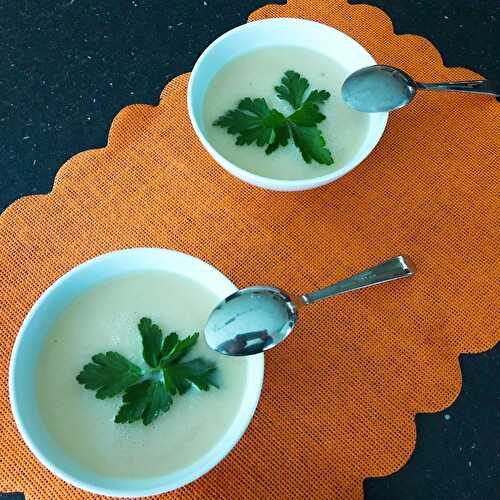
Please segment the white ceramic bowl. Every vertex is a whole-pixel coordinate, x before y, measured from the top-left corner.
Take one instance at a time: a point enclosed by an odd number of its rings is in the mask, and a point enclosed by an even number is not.
[[[189,277],[207,287],[221,299],[234,292],[236,288],[225,276],[212,266],[194,257],[170,250],[145,248],[124,250],[106,254],[84,263],[64,275],[43,293],[27,316],[17,337],[10,362],[9,387],[12,410],[18,428],[24,440],[36,457],[53,473],[69,483],[93,493],[121,497],[136,497],[154,495],[180,487],[202,476],[224,458],[236,444],[246,429],[256,409],[262,386],[264,367],[263,355],[249,357],[246,389],[236,418],[218,443],[205,455],[188,467],[168,475],[138,480],[110,478],[100,476],[79,466],[59,448],[47,431],[38,412],[35,391],[35,371],[38,357],[45,337],[52,323],[65,307],[84,291],[97,284],[116,276],[137,271],[172,271]]]
[[[206,93],[212,80],[218,71],[230,61],[242,55],[259,48],[278,46],[299,47],[317,51],[335,60],[350,72],[376,63],[372,56],[359,44],[344,33],[320,23],[301,19],[278,18],[247,23],[226,33],[214,41],[202,54],[193,68],[188,87],[188,108],[191,121],[197,135],[206,149],[215,160],[230,173],[251,184],[264,188],[281,191],[297,191],[315,188],[331,182],[341,177],[353,169],[366,158],[380,140],[386,125],[388,113],[370,114],[368,132],[358,152],[348,164],[323,176],[300,180],[282,180],[259,176],[239,167],[222,156],[208,141],[203,121],[203,106]]]

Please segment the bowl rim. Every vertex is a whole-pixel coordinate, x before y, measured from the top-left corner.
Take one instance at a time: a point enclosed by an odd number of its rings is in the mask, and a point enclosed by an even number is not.
[[[315,29],[332,31],[352,45],[362,50],[370,60],[371,64],[377,64],[370,52],[362,45],[344,32],[323,23],[307,19],[289,17],[273,18],[251,21],[236,27],[222,34],[206,47],[197,60],[191,72],[188,84],[187,95],[187,103],[189,118],[198,138],[204,147],[216,162],[233,175],[251,184],[262,188],[280,191],[296,191],[312,189],[333,182],[353,170],[367,158],[378,144],[385,130],[389,113],[377,113],[381,120],[379,124],[369,125],[369,130],[373,129],[374,133],[373,138],[365,149],[359,160],[354,163],[335,170],[328,174],[311,178],[290,180],[273,178],[255,174],[237,165],[223,156],[211,145],[203,131],[196,116],[193,103],[196,84],[201,66],[210,55],[211,51],[226,39],[242,31],[253,30],[256,26],[265,24],[274,25],[287,25],[291,28],[301,26],[310,26]]]
[[[137,258],[144,258],[161,255],[167,259],[173,255],[203,266],[213,274],[221,284],[228,287],[228,292],[232,293],[238,289],[225,275],[214,266],[199,258],[186,253],[164,248],[140,247],[123,249],[105,253],[85,261],[63,274],[44,291],[35,302],[26,316],[17,334],[11,354],[9,366],[9,381],[8,386],[11,409],[16,426],[23,440],[35,457],[52,473],[66,482],[83,490],[96,494],[120,498],[136,498],[164,493],[171,491],[188,484],[206,474],[227,456],[237,444],[247,429],[254,416],[261,395],[264,373],[264,355],[260,354],[248,358],[248,370],[252,372],[253,379],[247,379],[245,388],[251,390],[248,404],[240,406],[238,413],[245,412],[242,418],[233,420],[221,438],[203,455],[191,464],[170,474],[161,475],[132,480],[138,483],[138,487],[122,488],[112,488],[93,484],[90,480],[82,479],[76,474],[67,471],[46,455],[44,451],[32,439],[24,424],[25,418],[21,416],[18,404],[19,397],[15,389],[15,374],[19,360],[19,349],[25,337],[24,332],[28,329],[33,318],[55,290],[79,274],[84,273],[90,268],[107,260],[129,256]],[[117,483],[126,478],[101,476]],[[150,487],[144,485],[148,480],[163,483]],[[115,276],[125,275],[134,272],[131,268]],[[185,471],[195,466],[199,466],[190,473]],[[231,434],[227,434],[237,422],[238,424]],[[207,286],[212,292],[214,287]],[[98,284],[98,280],[90,286]],[[175,476],[171,480],[168,476]]]

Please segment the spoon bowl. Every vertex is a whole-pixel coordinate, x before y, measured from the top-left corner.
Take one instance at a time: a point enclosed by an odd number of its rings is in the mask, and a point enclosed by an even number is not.
[[[344,82],[341,90],[343,100],[352,107],[357,110],[363,112],[377,112],[390,111],[401,108],[411,102],[416,95],[417,85],[415,81],[406,73],[399,69],[388,66],[380,65],[373,65],[361,69],[351,74]]]
[[[290,296],[280,289],[266,286],[245,288],[234,293],[222,301],[212,312],[207,323],[205,334],[208,345],[213,349],[223,354],[238,356],[254,354],[272,348],[287,337],[292,330],[297,320],[297,307]]]

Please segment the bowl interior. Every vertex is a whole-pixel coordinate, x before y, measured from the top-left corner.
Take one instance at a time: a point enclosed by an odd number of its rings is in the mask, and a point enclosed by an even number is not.
[[[81,294],[97,284],[117,276],[138,271],[169,271],[184,275],[202,284],[222,299],[236,290],[235,286],[217,270],[208,264],[189,255],[162,249],[132,249],[107,254],[87,262],[69,272],[48,289],[40,298],[27,316],[16,341],[11,360],[10,375],[10,396],[16,423],[26,443],[41,462],[54,473],[68,482],[95,493],[116,496],[142,496],[155,494],[171,490],[192,481],[212,468],[231,450],[245,430],[254,412],[260,393],[263,374],[263,355],[249,358],[246,389],[236,417],[218,444],[196,462],[188,467],[169,475],[137,480],[106,478],[84,468],[67,456],[49,434],[38,412],[36,394],[35,374],[38,359],[44,340],[53,322],[62,311]]]
[[[188,101],[191,118],[194,128],[206,148],[219,163],[229,163],[210,144],[207,139],[203,116],[205,96],[215,75],[229,62],[256,49],[276,46],[304,48],[318,52],[334,60],[350,73],[363,67],[375,64],[373,57],[357,42],[342,32],[320,23],[299,19],[290,19],[284,18],[252,22],[234,29],[223,35],[209,46],[198,60],[191,76],[188,93]],[[345,166],[323,177],[340,177],[364,159],[378,142],[384,130],[387,120],[387,113],[369,114],[369,124],[367,133],[357,155]],[[245,180],[267,179],[232,165],[244,173]],[[306,181],[281,181],[285,184],[301,183]]]

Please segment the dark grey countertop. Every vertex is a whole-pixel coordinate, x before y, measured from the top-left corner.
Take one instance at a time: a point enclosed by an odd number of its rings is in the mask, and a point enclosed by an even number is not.
[[[4,0],[0,5],[0,167],[0,210],[22,195],[49,192],[56,171],[68,158],[80,151],[104,145],[112,119],[121,108],[135,102],[156,103],[162,88],[172,76],[188,71],[205,46],[224,31],[244,22],[249,13],[270,0],[138,0],[114,2],[97,2],[89,0]],[[431,500],[500,499],[500,343],[491,352],[461,357],[464,384],[462,393],[452,406],[441,413],[417,415],[417,443],[415,452],[402,470],[386,478],[368,479],[365,483],[366,500]],[[417,33],[427,37],[437,46],[447,66],[466,66],[490,78],[500,79],[500,0],[368,0],[364,2],[354,0],[350,3],[367,3],[381,7],[391,16],[397,33]]]

